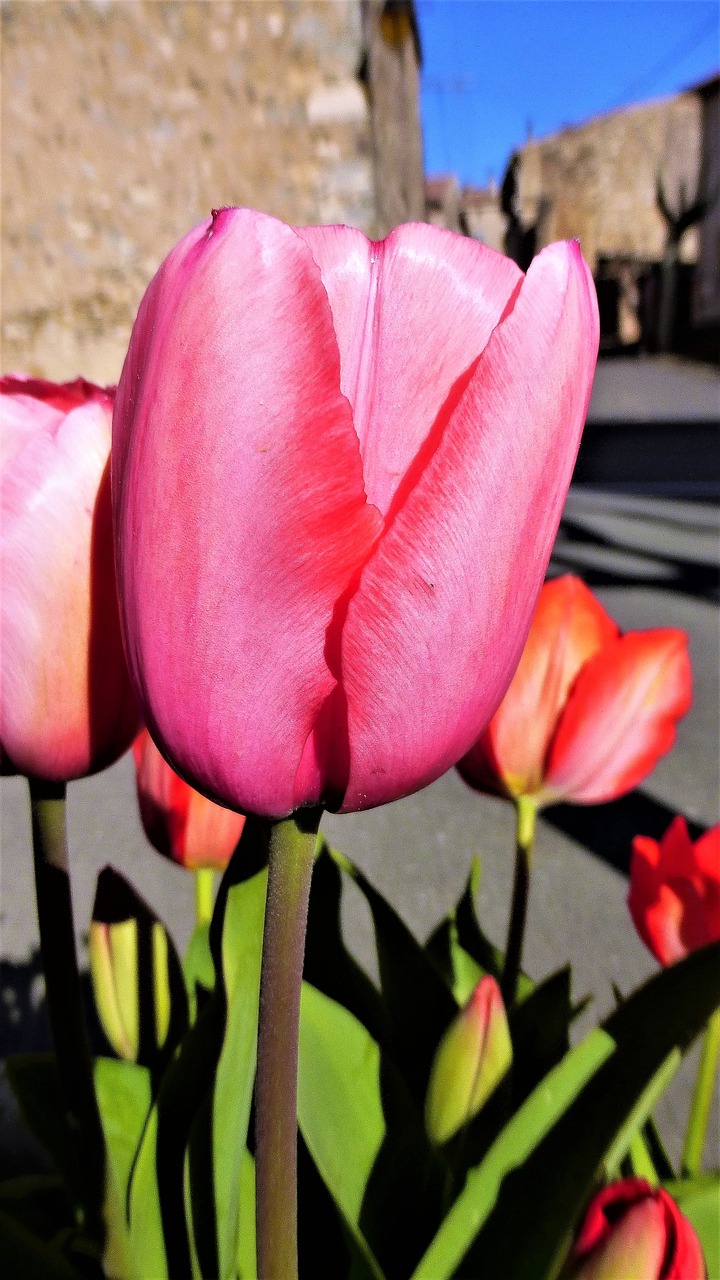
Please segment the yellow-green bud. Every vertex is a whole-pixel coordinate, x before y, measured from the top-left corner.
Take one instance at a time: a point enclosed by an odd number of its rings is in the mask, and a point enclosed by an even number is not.
[[[430,1138],[436,1144],[444,1144],[478,1113],[508,1070],[512,1060],[512,1048],[507,1018],[499,987],[491,976],[487,975],[480,980],[469,1000],[447,1029],[437,1049],[431,1070],[425,1108],[426,1129]]]

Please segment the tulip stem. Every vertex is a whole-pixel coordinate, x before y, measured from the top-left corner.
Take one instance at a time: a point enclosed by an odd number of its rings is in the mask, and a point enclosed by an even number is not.
[[[691,1106],[684,1146],[682,1165],[684,1176],[695,1177],[700,1171],[709,1117],[715,1090],[717,1062],[720,1051],[720,1008],[711,1015],[706,1028]]]
[[[214,901],[215,873],[212,868],[202,867],[195,870],[195,895],[196,923],[198,927],[209,925],[212,918]]]
[[[75,941],[66,834],[66,785],[29,778],[36,894],[40,944],[45,979],[46,999],[69,1141],[74,1154],[78,1189],[84,1202],[87,1229],[102,1243],[104,1233],[102,1214],[105,1169],[104,1138],[94,1089],[92,1062],[85,1023]]]
[[[516,800],[516,856],[511,909],[501,988],[505,1006],[509,1011],[516,1002],[525,933],[536,820],[536,806],[532,797],[520,795]]]
[[[300,997],[310,885],[321,809],[302,810],[273,825],[270,839],[268,888],[263,941],[256,1092],[256,1209],[258,1276],[263,1280],[298,1280],[297,1222],[297,1088]]]

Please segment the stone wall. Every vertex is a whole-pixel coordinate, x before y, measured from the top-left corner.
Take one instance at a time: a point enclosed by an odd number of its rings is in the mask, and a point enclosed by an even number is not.
[[[697,191],[700,169],[701,139],[701,107],[696,93],[684,94],[615,112],[523,146],[518,169],[519,206],[523,223],[530,225],[538,220],[538,247],[558,239],[578,237],[593,272],[600,258],[633,258],[658,262],[663,256],[666,228],[656,204],[656,182],[659,174],[671,208],[681,202],[683,186],[689,198]],[[689,231],[682,246],[683,259],[693,261],[697,254],[697,231]]]
[[[21,369],[60,380],[82,374],[99,382],[117,381],[137,305],[158,264],[181,235],[219,205],[246,203],[294,223],[345,222],[373,234],[382,229],[377,209],[372,119],[369,105],[364,27],[378,5],[357,0],[7,0],[2,6],[3,370]]]

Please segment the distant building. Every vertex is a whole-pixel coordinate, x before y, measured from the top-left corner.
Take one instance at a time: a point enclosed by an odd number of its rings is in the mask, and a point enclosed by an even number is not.
[[[246,204],[298,224],[345,222],[377,237],[397,222],[424,217],[424,195],[418,83],[420,49],[413,0],[136,0],[69,0],[44,4],[5,0],[1,9],[3,46],[3,366],[61,379],[83,374],[100,382],[117,380],[140,297],[163,257],[186,231],[222,204]]]
[[[554,240],[577,237],[594,276],[598,292],[603,345],[683,350],[713,357],[720,315],[720,76],[672,97],[616,111],[525,144],[511,158],[500,191],[458,187],[451,177],[426,179],[427,219],[452,225],[511,255],[525,269],[535,252]]]
[[[695,88],[701,104],[702,118],[702,152],[699,191],[707,206],[705,214],[699,226],[699,248],[693,295],[692,312],[694,321],[699,330],[712,336],[716,341],[720,327],[720,75],[715,75]]]

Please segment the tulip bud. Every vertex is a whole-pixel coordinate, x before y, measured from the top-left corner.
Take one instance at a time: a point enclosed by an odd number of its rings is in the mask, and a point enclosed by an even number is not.
[[[663,1188],[651,1188],[644,1180],[631,1178],[611,1185],[599,1193],[592,1202],[572,1252],[568,1274],[571,1280],[676,1280],[704,1280],[705,1268],[701,1247],[693,1228]]]
[[[437,1049],[431,1070],[425,1109],[426,1130],[433,1142],[439,1144],[447,1141],[477,1114],[508,1070],[512,1059],[512,1047],[507,1017],[499,988],[492,976],[486,975],[478,983],[469,1001],[449,1026]]]
[[[165,928],[125,879],[111,868],[107,867],[100,872],[89,936],[90,971],[96,1007],[103,1030],[114,1051],[124,1060],[152,1065],[172,1051],[187,1022],[187,1002],[179,959]]]

